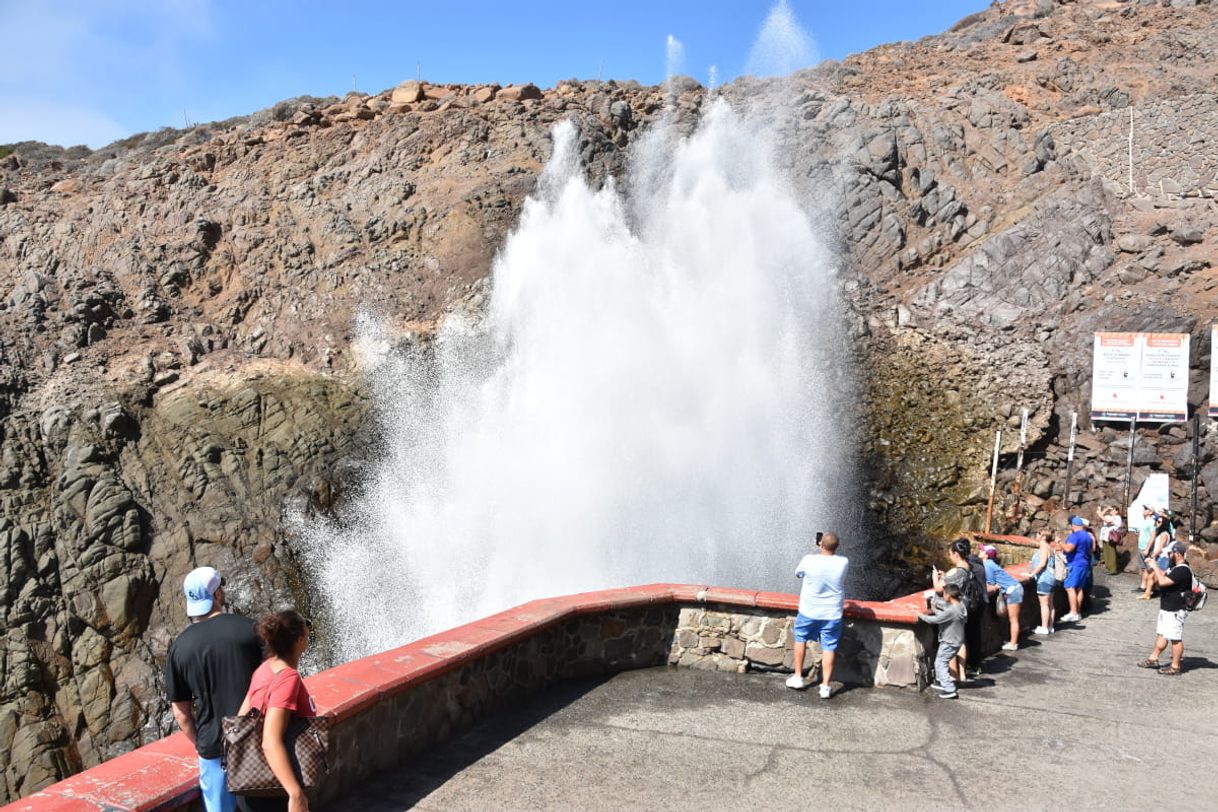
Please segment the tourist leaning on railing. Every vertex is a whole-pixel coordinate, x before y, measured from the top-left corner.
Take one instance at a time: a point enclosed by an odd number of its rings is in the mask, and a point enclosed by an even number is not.
[[[1024,593],[1022,584],[1002,568],[997,561],[998,552],[995,547],[988,545],[982,548],[984,554],[983,563],[986,577],[987,591],[998,599],[1005,602],[1005,611],[1008,621],[1010,636],[1008,641],[1001,646],[1004,651],[1018,650],[1020,629],[1020,614]]]
[[[961,602],[960,589],[954,584],[945,584],[943,588],[943,597],[941,601],[936,597],[928,597],[928,610],[931,614],[919,613],[918,618],[924,622],[938,626],[938,646],[935,662],[935,669],[937,682],[933,687],[940,692],[941,699],[954,699],[958,697],[956,685],[951,672],[950,664],[957,656],[964,643],[964,633],[967,614],[967,610]]]

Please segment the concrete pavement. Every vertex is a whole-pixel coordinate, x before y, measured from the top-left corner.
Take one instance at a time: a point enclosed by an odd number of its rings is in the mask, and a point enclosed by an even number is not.
[[[935,693],[847,687],[828,701],[785,688],[783,674],[727,674],[663,668],[626,672],[607,679],[565,683],[526,706],[492,716],[429,755],[378,779],[330,808],[379,812],[414,808],[428,810],[549,809],[582,810],[773,807],[798,806],[832,809],[1126,809],[1160,806],[1212,808],[1218,795],[1218,604],[1191,617],[1186,625],[1186,674],[1171,678],[1134,667],[1153,642],[1156,605],[1133,600],[1133,576],[1112,578],[1096,614],[1048,639],[1028,638],[1019,652],[990,657],[981,679],[962,688],[960,701],[939,700]]]

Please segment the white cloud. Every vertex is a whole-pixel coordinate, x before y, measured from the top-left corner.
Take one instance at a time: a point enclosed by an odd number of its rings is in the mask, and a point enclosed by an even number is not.
[[[211,0],[61,0],[55,3],[38,0],[0,0],[0,53],[4,53],[4,70],[0,72],[0,142],[31,139],[54,143],[99,145],[131,133],[132,128],[121,121],[145,122],[149,107],[173,107],[157,101],[180,95],[186,74],[185,59],[194,44],[212,35]]]
[[[64,146],[86,145],[92,148],[99,147],[131,134],[128,128],[100,111],[63,104],[23,100],[0,102],[0,144],[28,140],[37,140]]]

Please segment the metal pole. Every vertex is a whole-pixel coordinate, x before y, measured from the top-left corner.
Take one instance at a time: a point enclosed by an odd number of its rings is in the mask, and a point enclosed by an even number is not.
[[[1198,480],[1200,468],[1199,456],[1200,434],[1200,410],[1194,412],[1193,419],[1192,454],[1193,454],[1192,467],[1191,502],[1189,525],[1189,545],[1195,544],[1198,506]]]
[[[1002,431],[997,431],[994,449],[991,475],[991,479],[985,524],[985,534],[990,533],[997,474],[998,466],[998,460],[1001,442]]]
[[[1070,430],[1066,472],[1065,493],[1063,499],[1063,506],[1068,510],[1070,509],[1072,468],[1075,452],[1077,437],[1077,411],[1071,411],[1071,426]]]
[[[1134,448],[1136,440],[1136,418],[1131,418],[1130,423],[1126,473],[1124,485],[1124,494],[1123,505],[1129,505],[1131,498],[1131,489],[1132,471],[1134,456]]]
[[[1129,109],[1129,120],[1128,153],[1128,190],[1131,197],[1134,193],[1134,171],[1133,167],[1134,153],[1134,109],[1132,104]]]
[[[1015,499],[1014,512],[1014,517],[1017,522],[1021,517],[1021,477],[1027,438],[1027,433],[1029,410],[1025,407],[1022,411],[1020,434],[1020,445],[1017,460],[1016,471],[1013,489]]]

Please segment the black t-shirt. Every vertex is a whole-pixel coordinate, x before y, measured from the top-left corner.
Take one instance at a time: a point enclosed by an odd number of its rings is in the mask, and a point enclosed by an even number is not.
[[[253,673],[262,661],[261,647],[251,619],[231,614],[221,614],[209,619],[195,622],[181,633],[170,647],[165,668],[166,693],[170,702],[194,701],[194,717],[197,734],[196,749],[201,757],[211,759],[220,758],[223,754],[221,718],[237,714],[244,699]]]
[[[1175,612],[1185,609],[1183,598],[1183,593],[1192,589],[1192,573],[1190,567],[1182,564],[1171,567],[1165,573],[1172,582],[1170,586],[1160,587],[1160,608],[1165,611]]]

